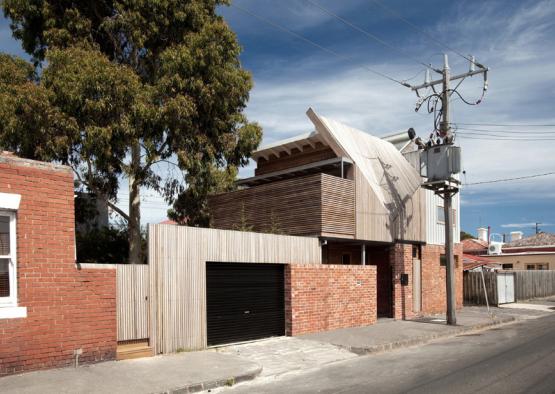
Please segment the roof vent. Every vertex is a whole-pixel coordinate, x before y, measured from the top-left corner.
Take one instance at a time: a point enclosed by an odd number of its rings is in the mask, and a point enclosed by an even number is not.
[[[488,242],[488,230],[485,228],[481,227],[477,229],[478,237],[479,240],[486,242]]]

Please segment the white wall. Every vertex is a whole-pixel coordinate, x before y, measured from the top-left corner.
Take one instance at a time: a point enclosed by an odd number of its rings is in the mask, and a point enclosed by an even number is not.
[[[438,218],[437,207],[439,206],[443,207],[443,199],[432,192],[434,191],[426,190],[426,242],[429,244],[440,245],[444,245],[445,241],[445,225],[438,223]],[[452,199],[452,206],[456,211],[456,222],[453,231],[454,243],[460,243],[460,196],[458,192]]]

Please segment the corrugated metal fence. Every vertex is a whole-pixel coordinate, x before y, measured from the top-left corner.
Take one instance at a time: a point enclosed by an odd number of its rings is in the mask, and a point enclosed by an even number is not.
[[[149,321],[150,317],[149,304],[149,265],[118,265],[116,274],[117,280],[117,337],[118,341],[125,341],[149,338]]]
[[[540,297],[545,297],[555,295],[555,270],[535,271],[505,271],[515,275],[515,297],[516,301],[520,301]],[[463,298],[466,305],[485,305],[485,299],[481,274],[480,272],[464,272]],[[497,305],[498,301],[497,276],[497,272],[484,272],[485,285],[487,290],[488,300],[491,305]]]

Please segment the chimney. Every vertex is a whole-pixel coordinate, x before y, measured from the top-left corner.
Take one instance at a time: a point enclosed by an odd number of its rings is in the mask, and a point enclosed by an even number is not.
[[[510,238],[511,242],[514,241],[516,241],[522,239],[523,235],[523,232],[521,231],[512,231],[510,234]]]
[[[478,239],[484,241],[484,242],[488,242],[488,229],[481,227],[477,229],[478,235]]]

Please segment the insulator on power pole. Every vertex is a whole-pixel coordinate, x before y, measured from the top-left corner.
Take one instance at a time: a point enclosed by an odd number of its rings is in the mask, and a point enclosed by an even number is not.
[[[426,68],[425,77],[424,83],[426,84],[431,82],[430,70]]]
[[[476,68],[475,67],[475,57],[473,56],[471,56],[470,66],[469,70],[470,72],[474,72]]]

